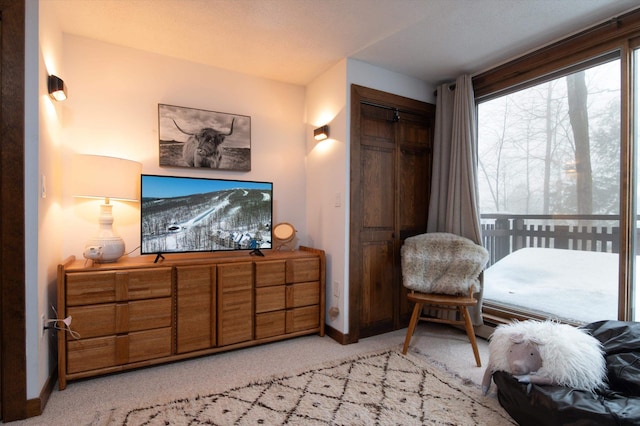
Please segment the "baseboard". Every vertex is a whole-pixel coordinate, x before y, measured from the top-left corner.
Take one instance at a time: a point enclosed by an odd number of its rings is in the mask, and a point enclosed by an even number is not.
[[[31,399],[27,400],[26,409],[26,414],[28,418],[39,416],[43,413],[46,405],[53,391],[55,385],[57,381],[57,369],[47,380],[44,385],[42,389],[38,398]]]
[[[351,343],[348,336],[337,330],[328,325],[325,325],[325,332],[326,334],[337,342],[343,345],[346,345]]]
[[[476,336],[482,338],[486,340],[488,340],[495,328],[495,325],[485,323],[485,324],[479,326],[475,326],[474,328]]]

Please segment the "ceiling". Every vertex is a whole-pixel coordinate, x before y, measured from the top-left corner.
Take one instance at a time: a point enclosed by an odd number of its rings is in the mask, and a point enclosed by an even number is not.
[[[464,73],[476,73],[639,6],[639,0],[91,0],[42,0],[53,8],[63,32],[297,85],[306,85],[346,56],[435,84],[452,80]]]

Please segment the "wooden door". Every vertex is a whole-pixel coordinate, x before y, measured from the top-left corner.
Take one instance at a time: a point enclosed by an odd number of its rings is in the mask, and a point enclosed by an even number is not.
[[[0,0],[0,193],[0,296],[0,322],[2,326],[0,333],[0,417],[2,421],[9,422],[40,414],[42,404],[28,404],[27,398],[25,297],[25,240],[23,231],[25,227],[24,166],[25,144],[24,140],[25,102],[25,25],[26,11],[25,0]]]
[[[432,151],[434,111],[425,124],[425,116],[405,113],[401,114],[397,143],[398,178],[397,199],[397,227],[399,236],[395,254],[396,264],[400,266],[400,248],[406,238],[426,232],[431,183],[432,165]],[[414,305],[410,305],[406,297],[408,291],[402,285],[402,279],[400,267],[395,269],[396,279],[399,284],[400,293],[398,307],[399,322],[394,329],[401,328],[407,325]]]
[[[393,330],[397,295],[394,272],[397,266],[394,256],[395,234],[395,189],[397,185],[395,154],[396,148],[395,141],[396,125],[393,119],[393,111],[363,104],[361,108],[360,137],[360,194],[353,194],[360,199],[361,220],[359,224],[351,223],[360,227],[359,238],[361,281],[362,285],[360,296],[361,305],[359,319],[361,337]]]
[[[350,298],[349,341],[354,342],[361,338],[405,327],[408,322],[410,312],[401,278],[400,247],[406,237],[425,232],[431,172],[431,148],[433,129],[434,107],[424,103],[353,85],[352,100],[350,258]]]

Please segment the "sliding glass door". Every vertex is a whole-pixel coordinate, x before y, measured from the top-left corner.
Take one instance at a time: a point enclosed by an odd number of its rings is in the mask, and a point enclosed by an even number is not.
[[[484,277],[484,295],[486,308],[529,317],[554,318],[576,324],[618,318],[621,184],[621,62],[617,52],[555,74],[478,104],[479,183],[483,242],[492,255]]]

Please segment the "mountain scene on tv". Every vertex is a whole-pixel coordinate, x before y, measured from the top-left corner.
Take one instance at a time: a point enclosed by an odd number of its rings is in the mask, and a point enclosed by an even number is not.
[[[182,252],[234,250],[271,248],[272,189],[262,189],[238,187],[188,195],[168,197],[145,197],[143,190],[141,213],[141,241],[143,254]]]

